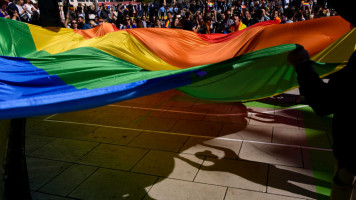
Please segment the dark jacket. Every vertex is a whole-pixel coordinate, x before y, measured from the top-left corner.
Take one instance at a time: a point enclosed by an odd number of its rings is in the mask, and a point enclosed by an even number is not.
[[[16,11],[20,17],[20,15],[19,11],[15,3],[10,3],[7,7],[7,9],[6,9],[10,16],[13,16],[14,11]],[[20,20],[19,16],[16,20]]]
[[[108,19],[109,17],[109,11],[104,8],[103,8],[100,13],[100,17],[102,17],[104,19]]]
[[[321,115],[328,115],[333,114],[332,130],[333,140],[333,148],[335,156],[338,160],[339,164],[348,168],[356,173],[356,161],[355,157],[356,153],[356,148],[354,147],[356,140],[356,132],[353,123],[355,123],[356,107],[352,104],[356,101],[353,97],[353,92],[355,92],[356,84],[356,74],[355,70],[356,64],[356,52],[354,52],[350,58],[346,67],[330,76],[330,80],[326,83],[323,82],[313,68],[311,62],[305,62],[296,66],[296,71],[298,75],[298,81],[300,85],[300,91],[301,95],[305,96],[307,102],[312,107],[316,114]]]

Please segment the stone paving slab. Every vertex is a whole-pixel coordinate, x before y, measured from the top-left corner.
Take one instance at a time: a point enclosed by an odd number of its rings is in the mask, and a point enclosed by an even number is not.
[[[68,196],[80,199],[96,200],[101,199],[142,199],[146,194],[149,189],[150,189],[157,179],[157,177],[148,175],[144,175],[135,173],[125,172],[115,170],[103,169],[99,169]]]
[[[158,176],[190,181],[193,181],[195,177],[199,170],[199,167],[193,166],[181,159],[182,158],[186,159],[192,162],[197,163],[197,165],[201,165],[204,160],[204,156],[198,156],[186,154],[180,154],[169,152],[151,150],[132,170],[132,172],[136,172],[146,174],[154,175]]]
[[[87,166],[83,165],[73,164],[60,174],[53,179],[43,187],[40,190],[40,192],[45,192],[43,193],[58,195],[62,196],[66,196],[75,189],[86,179],[90,176],[98,169],[97,167]]]
[[[28,172],[29,177],[30,189],[35,191],[39,189],[43,186],[45,185],[52,179],[62,172],[71,165],[69,164],[71,163],[43,159],[28,157],[27,156],[27,161],[26,159]]]
[[[251,162],[234,160],[221,159],[211,158],[207,158],[202,165],[195,180],[193,181],[197,182],[218,185],[239,188],[262,192],[266,192],[267,174],[268,165],[267,164]]]
[[[30,155],[34,157],[50,159],[63,161],[70,162],[74,162],[76,161],[84,155],[86,154],[96,146],[98,145],[98,143],[92,142],[73,140],[57,138],[51,142],[31,153]]]
[[[172,179],[162,179],[161,177],[148,193],[148,195],[144,198],[145,200],[156,199],[162,199],[180,200],[185,199],[206,200],[223,200],[226,191],[225,187],[213,185],[197,183],[188,181],[184,181]]]
[[[147,149],[136,148],[123,146],[111,145],[105,144],[101,144],[93,150],[78,160],[78,163],[83,164],[107,168],[114,169],[129,171],[148,151]]]
[[[244,142],[241,149],[239,156],[240,159],[258,162],[273,164],[290,166],[299,167],[303,167],[303,162],[302,158],[301,149],[296,147],[285,146],[266,144],[248,142]]]
[[[317,199],[316,189],[314,185],[315,184],[315,180],[313,176],[313,171],[309,169],[296,168],[292,167],[280,166],[270,166],[269,171],[269,175],[267,191],[268,193],[277,194],[296,197],[300,198]]]
[[[327,198],[330,192],[331,179],[335,161],[330,150],[330,143],[328,120],[319,119],[304,105],[293,104],[296,98],[293,92],[284,96],[267,98],[263,100],[243,103],[218,103],[195,99],[175,90],[165,92],[88,110],[29,118],[27,126],[26,148],[29,176],[33,198],[41,200],[45,199],[62,200],[75,199],[79,200],[96,199],[161,199],[165,200],[176,199],[219,199],[223,200],[238,199],[266,199],[291,200]]]
[[[189,137],[187,136],[179,135],[163,134],[146,131],[144,131],[139,135],[132,141],[128,144],[128,146],[144,148],[159,150],[175,152],[177,152],[182,148],[183,144],[187,141]]]
[[[180,151],[182,153],[198,155],[214,157],[232,159],[237,159],[240,151],[242,142],[241,141],[227,140],[222,138],[218,139],[219,138],[209,139],[205,138],[191,137],[185,144]]]
[[[262,192],[258,192],[247,190],[232,188],[228,188],[225,198],[225,200],[247,199],[262,200],[303,200],[298,198],[292,197],[284,196],[272,194]]]

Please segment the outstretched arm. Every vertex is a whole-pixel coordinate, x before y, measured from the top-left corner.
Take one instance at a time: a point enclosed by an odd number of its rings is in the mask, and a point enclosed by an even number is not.
[[[312,65],[312,61],[310,61],[308,52],[301,46],[295,50],[291,52],[288,56],[288,61],[294,66],[296,71],[298,75],[298,80],[300,87],[300,92],[305,98],[308,103],[313,109],[316,114],[321,115],[328,115],[334,112],[333,106],[334,104],[333,99],[336,95],[332,95],[333,91],[328,83],[324,83],[322,79],[321,80],[319,76],[314,69]]]

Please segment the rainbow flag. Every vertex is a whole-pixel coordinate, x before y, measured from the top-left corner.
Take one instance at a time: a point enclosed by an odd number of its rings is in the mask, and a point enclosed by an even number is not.
[[[213,7],[214,5],[214,3],[212,2],[208,2],[208,7]]]
[[[302,5],[305,6],[309,6],[309,3],[304,1],[302,1]]]
[[[216,101],[242,101],[263,98],[281,93],[298,86],[294,68],[287,63],[287,54],[296,48],[298,44],[303,45],[311,55],[317,55],[320,61],[330,57],[335,48],[341,44],[342,53],[329,61],[337,64],[314,63],[316,70],[322,76],[333,72],[338,69],[338,64],[348,59],[354,49],[355,44],[342,37],[351,31],[350,24],[340,17],[329,17],[288,24],[279,24],[273,21],[262,22],[230,34],[214,34],[204,35],[177,29],[159,29],[155,28],[119,30],[111,24],[107,23],[89,30],[77,30],[62,28],[53,30],[8,19],[0,18],[0,119],[5,119],[25,117],[73,111],[92,108],[147,95],[175,88],[187,94],[198,98]]]
[[[166,28],[170,28],[171,27],[171,23],[170,20],[167,20],[165,26]]]

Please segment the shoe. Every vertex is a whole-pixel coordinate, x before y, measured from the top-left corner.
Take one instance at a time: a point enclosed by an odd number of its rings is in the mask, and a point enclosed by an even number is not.
[[[351,200],[352,193],[353,188],[352,185],[340,185],[333,182],[332,187],[330,198],[330,200]]]
[[[356,200],[356,193],[355,191],[353,196],[353,192],[355,180],[355,174],[349,170],[345,168],[339,168],[336,173],[333,180],[332,189],[330,197],[331,200]]]

